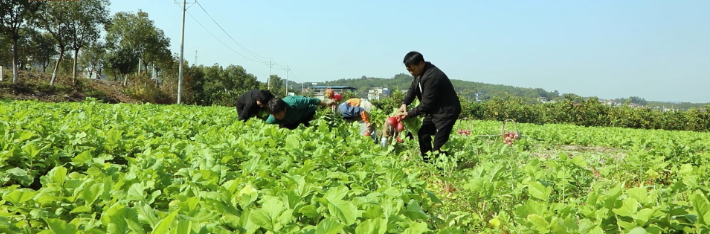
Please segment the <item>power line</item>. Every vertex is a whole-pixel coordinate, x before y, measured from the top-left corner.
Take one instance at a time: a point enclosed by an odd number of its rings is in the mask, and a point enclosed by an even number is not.
[[[238,52],[232,48],[222,41],[212,33],[192,15],[188,12],[186,12],[193,20],[218,41],[226,47],[228,48],[237,54],[245,58],[258,63],[266,63],[262,61],[258,61],[250,58]]]
[[[195,1],[197,4],[208,16],[221,30],[245,51],[253,56],[258,59],[258,57],[264,58],[265,59],[269,59],[269,58],[262,56],[259,55],[251,51],[245,47],[235,39],[228,33],[224,29],[221,25],[217,23],[217,22],[204,8],[199,2]]]
[[[216,21],[201,5],[199,2],[195,1],[195,2],[222,31],[234,42],[244,50],[255,58],[259,57],[264,58],[269,60],[267,61],[259,61],[248,57],[238,52],[232,48],[222,41],[212,33],[192,15],[188,11],[187,13],[192,19],[213,37],[222,44],[237,54],[245,58],[258,63],[262,63],[268,65],[271,72],[271,67],[275,66],[287,72],[287,78],[289,72],[294,77],[292,70],[286,64],[286,66],[276,63],[271,59],[257,54],[251,51],[245,47],[235,39],[220,25]],[[296,79],[289,79],[297,83],[299,81]],[[270,83],[270,75],[267,79],[267,83]],[[179,3],[175,2],[176,6]],[[286,81],[288,83],[288,77]]]

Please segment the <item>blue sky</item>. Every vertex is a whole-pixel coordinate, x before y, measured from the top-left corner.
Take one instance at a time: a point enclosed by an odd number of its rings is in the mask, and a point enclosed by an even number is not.
[[[287,65],[293,70],[289,77],[297,82],[314,82],[363,76],[388,78],[406,71],[402,63],[403,55],[412,50],[420,51],[426,59],[439,67],[452,79],[554,90],[604,98],[639,96],[648,100],[710,102],[710,26],[710,0],[600,0],[596,1],[510,0],[429,0],[389,1],[261,0],[223,1],[205,0],[199,3],[237,42],[257,56],[252,56],[226,35],[197,4],[188,4],[185,33],[185,59],[192,64],[197,50],[198,64],[240,64],[264,82],[269,73],[269,67],[262,62],[269,59],[283,67]],[[145,1],[133,0],[111,1],[111,12],[143,10],[171,39],[171,50],[178,54],[180,46],[181,7],[170,0]],[[271,72],[285,78],[287,72],[276,65]],[[198,21],[227,46],[221,43],[201,27]]]

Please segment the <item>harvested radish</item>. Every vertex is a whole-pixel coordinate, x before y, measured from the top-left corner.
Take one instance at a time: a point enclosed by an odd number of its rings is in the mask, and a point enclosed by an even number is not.
[[[399,122],[397,118],[395,117],[389,117],[388,119],[387,117],[386,123],[387,125],[395,127]]]
[[[397,124],[395,130],[398,132],[402,132],[404,129],[404,125],[400,122],[398,123]]]

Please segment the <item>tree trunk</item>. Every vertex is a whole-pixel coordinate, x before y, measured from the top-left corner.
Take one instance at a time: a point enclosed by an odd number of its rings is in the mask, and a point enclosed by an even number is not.
[[[13,79],[13,84],[17,84],[18,82],[19,77],[17,65],[18,59],[18,38],[14,38],[13,41],[13,57],[12,61]]]
[[[89,70],[89,74],[88,78],[91,79],[92,79],[92,76],[94,71],[94,67],[92,65],[91,68]]]
[[[126,86],[127,84],[128,74],[125,74],[124,77],[124,81],[123,85]]]
[[[42,62],[42,73],[45,73],[46,71],[47,66],[49,65],[49,62]]]
[[[60,46],[60,51],[59,56],[55,64],[55,67],[54,67],[52,76],[50,82],[50,86],[53,86],[56,79],[59,66],[64,54],[64,47]]]
[[[74,56],[73,67],[72,84],[73,85],[75,84],[77,73],[77,67],[78,53],[80,48],[74,48]]]

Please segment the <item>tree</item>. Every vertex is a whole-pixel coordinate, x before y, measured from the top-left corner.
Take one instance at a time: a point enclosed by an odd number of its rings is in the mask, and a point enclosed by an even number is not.
[[[83,70],[87,69],[89,70],[89,74],[88,78],[91,78],[95,71],[99,78],[100,78],[102,74],[102,67],[104,63],[105,48],[105,44],[99,41],[95,41],[87,46],[87,48],[83,50],[81,54],[80,53],[79,63]]]
[[[128,74],[132,72],[138,65],[138,57],[133,50],[131,50],[128,48],[120,48],[122,49],[112,51],[106,54],[105,60],[108,67],[114,71],[114,77],[117,70],[124,78],[124,85],[126,85],[127,78]]]
[[[46,72],[46,68],[50,65],[52,57],[57,56],[58,52],[55,46],[55,42],[51,34],[47,33],[42,33],[38,32],[38,33],[32,35],[30,47],[31,45],[32,50],[30,54],[33,58],[33,62],[40,64],[42,68],[42,73]]]
[[[69,5],[69,13],[72,20],[68,22],[67,26],[70,32],[69,37],[74,54],[74,58],[72,68],[72,84],[74,84],[77,76],[77,66],[79,50],[85,46],[99,39],[101,27],[102,26],[109,22],[109,12],[107,9],[110,3],[106,0],[82,0],[64,3]]]
[[[270,91],[275,94],[275,95],[283,92],[283,83],[282,78],[281,78],[277,75],[272,75],[268,78],[270,79],[271,86],[269,90]]]
[[[13,83],[17,83],[19,75],[17,70],[18,54],[18,41],[20,37],[19,31],[23,24],[27,22],[29,18],[39,10],[42,5],[40,2],[24,0],[2,0],[0,6],[0,34],[8,37],[12,40],[13,46],[12,64],[13,74]]]
[[[44,2],[42,11],[37,14],[37,19],[42,26],[52,35],[56,42],[59,51],[59,55],[54,67],[52,76],[50,81],[50,85],[54,85],[60,64],[64,57],[64,54],[71,39],[71,28],[69,27],[69,23],[74,20],[69,7],[73,4],[67,4],[70,2],[58,1],[50,1],[48,2]]]
[[[119,12],[114,15],[112,24],[106,27],[107,34],[106,39],[109,50],[131,50],[131,53],[136,55],[140,61],[138,66],[139,72],[141,67],[147,68],[147,65],[156,62],[167,62],[172,59],[169,48],[169,39],[164,35],[163,31],[155,27],[152,20],[148,19],[148,14],[139,10],[137,13]],[[124,85],[128,82],[124,79]]]

